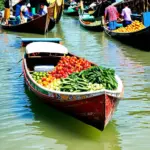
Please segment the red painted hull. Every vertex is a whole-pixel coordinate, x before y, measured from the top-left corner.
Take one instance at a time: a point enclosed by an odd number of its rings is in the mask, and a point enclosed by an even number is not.
[[[92,126],[100,130],[104,130],[105,127],[108,123],[112,117],[113,113],[115,110],[119,101],[119,99],[115,97],[110,96],[106,94],[102,94],[102,95],[84,99],[84,100],[65,101],[61,101],[58,99],[49,97],[49,96],[38,91],[31,85],[28,79],[28,76],[23,63],[23,69],[24,73],[25,81],[30,90],[35,94],[42,100],[47,103],[62,111],[67,113],[67,114],[71,115],[87,124]]]

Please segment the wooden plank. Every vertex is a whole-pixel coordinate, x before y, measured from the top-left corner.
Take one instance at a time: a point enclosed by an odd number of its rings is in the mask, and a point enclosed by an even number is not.
[[[59,42],[63,39],[59,38],[21,38],[22,44],[22,46],[26,46],[28,44],[32,42],[50,42],[61,43]]]

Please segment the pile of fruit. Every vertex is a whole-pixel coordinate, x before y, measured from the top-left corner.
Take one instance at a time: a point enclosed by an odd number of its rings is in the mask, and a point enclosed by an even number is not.
[[[65,78],[69,75],[75,72],[79,72],[83,70],[87,69],[91,67],[91,63],[83,58],[78,58],[74,56],[62,56],[60,60],[55,68],[52,72],[49,72],[49,74],[50,74],[54,77],[58,79],[61,78]]]
[[[55,79],[65,78],[69,75],[75,72],[79,72],[83,70],[87,69],[91,67],[91,63],[86,60],[83,58],[78,58],[74,56],[63,56],[58,63],[54,70],[50,72],[33,72],[32,75],[33,79],[41,85],[45,87],[47,87],[49,84],[50,83]]]
[[[78,58],[74,56],[70,57],[71,56],[65,56],[60,59],[60,60],[54,70],[50,72],[33,72],[32,74],[32,78],[39,84],[49,89],[54,90],[66,92],[79,92],[94,91],[104,89],[113,90],[117,88],[118,84],[115,78],[115,73],[114,69],[104,68],[100,66],[91,66],[91,63],[86,60],[82,58]]]
[[[101,23],[101,21],[96,21],[92,22],[88,21],[82,21],[83,23],[89,25],[90,26],[94,26],[102,24]]]
[[[101,25],[101,21],[97,21],[90,23],[90,26],[94,26]]]
[[[116,32],[121,32],[125,33],[130,32],[134,32],[144,29],[145,27],[142,22],[140,22],[136,20],[131,23],[133,24],[131,24],[126,27],[121,27],[113,31]]]
[[[33,72],[32,74],[32,78],[38,83],[43,86],[46,87],[56,78],[54,77],[47,72]]]

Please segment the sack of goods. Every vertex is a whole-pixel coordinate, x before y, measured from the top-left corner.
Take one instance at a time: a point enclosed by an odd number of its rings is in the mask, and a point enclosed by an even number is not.
[[[68,8],[68,12],[75,12],[75,9],[71,6],[69,7]]]
[[[95,21],[95,17],[88,14],[84,14],[82,17],[83,22],[84,21],[88,21],[93,22]]]

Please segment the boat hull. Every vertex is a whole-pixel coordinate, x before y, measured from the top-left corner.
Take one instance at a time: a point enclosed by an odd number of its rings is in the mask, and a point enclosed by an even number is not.
[[[66,10],[65,10],[62,12],[66,15],[71,16],[78,16],[78,14],[79,16],[78,11],[70,12]]]
[[[128,33],[119,33],[108,30],[105,26],[104,29],[105,33],[111,37],[112,37],[126,44],[132,45],[132,46],[146,50],[150,51],[150,47],[148,43],[149,43],[150,35],[150,26],[146,28],[136,32]]]
[[[88,30],[97,31],[103,31],[103,28],[101,24],[91,26],[87,24],[84,23],[80,17],[79,16],[79,21],[81,26]]]
[[[55,7],[48,7],[48,13],[42,16],[36,15],[35,15],[33,20],[29,21],[26,23],[14,25],[5,25],[1,24],[2,29],[3,29],[16,32],[22,32],[35,33],[44,34],[49,31],[53,29],[55,25],[55,21],[51,18],[50,13],[54,8]]]
[[[112,117],[113,113],[118,105],[119,99],[117,96],[111,96],[106,93],[104,93],[96,95],[85,95],[79,96],[73,95],[75,96],[69,95],[71,96],[62,95],[58,95],[54,93],[43,92],[39,87],[34,84],[28,75],[26,69],[25,70],[24,60],[23,62],[23,70],[24,74],[25,82],[29,89],[42,100],[46,103],[47,103],[51,106],[53,106],[59,110],[60,110],[82,121],[87,124],[92,126],[100,130],[104,130],[105,126],[108,124]]]
[[[2,30],[3,29],[16,32],[22,32],[35,33],[44,34],[48,31],[49,31],[53,29],[55,25],[55,22],[51,19],[50,18],[50,22],[48,26],[48,30],[46,28],[46,20],[47,16],[45,16],[47,15],[40,17],[34,20],[27,23],[16,25],[9,26],[7,25],[0,25],[2,26]]]
[[[60,5],[60,6],[56,3],[57,10],[57,14],[58,14],[56,19],[56,23],[59,23],[60,20],[62,15],[63,9],[63,4]]]

